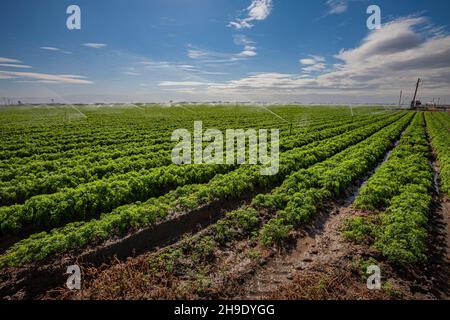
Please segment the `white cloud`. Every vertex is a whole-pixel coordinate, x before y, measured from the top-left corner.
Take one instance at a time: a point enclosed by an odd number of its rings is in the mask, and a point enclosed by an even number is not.
[[[237,55],[240,57],[252,57],[257,55],[255,44],[255,42],[251,40],[244,35],[234,35],[233,38],[235,44],[239,46],[244,46],[244,50]]]
[[[309,56],[317,62],[324,62],[325,60],[325,58],[321,56],[313,55],[311,55]]]
[[[251,40],[244,35],[240,34],[238,34],[233,36],[234,43],[239,46],[250,46],[255,44],[255,42]]]
[[[181,69],[193,70],[197,68],[196,67],[192,65],[180,64],[176,66]]]
[[[39,48],[43,50],[54,51],[60,51],[61,49],[54,47],[41,47]]]
[[[0,80],[10,79],[17,78],[11,75],[5,74],[4,74],[0,72]]]
[[[126,71],[122,73],[125,75],[134,76],[138,76],[141,74],[133,71]]]
[[[325,58],[320,56],[312,55],[311,54],[309,58],[304,58],[299,60],[299,63],[307,67],[302,68],[302,71],[306,73],[322,71],[327,68],[326,67],[325,63],[324,65]]]
[[[17,78],[33,79],[37,81],[37,82],[54,83],[77,84],[92,84],[93,82],[85,79],[85,77],[76,75],[56,75],[40,73],[24,72],[0,71],[0,79]]]
[[[21,63],[21,61],[20,60],[12,59],[8,58],[0,57],[0,63]]]
[[[450,86],[450,35],[443,33],[441,28],[434,27],[427,19],[420,17],[405,17],[384,24],[382,29],[371,31],[356,48],[348,49],[343,49],[334,56],[340,61],[328,68],[323,57],[317,56],[311,56],[298,60],[304,67],[303,72],[319,72],[319,75],[297,74],[262,73],[210,86],[208,89],[211,94],[232,93],[247,96],[253,94],[259,97],[263,94],[269,96],[298,96],[308,94],[329,95],[338,99],[343,96],[351,96],[355,97],[368,96],[391,97],[395,98],[402,89],[404,92],[413,91],[415,82],[419,76],[424,81],[420,91],[424,95],[449,95],[448,90]]]
[[[188,57],[192,59],[200,59],[200,58],[208,56],[208,53],[205,51],[198,50],[188,49]]]
[[[197,60],[201,62],[214,63],[226,63],[235,62],[253,57],[257,55],[256,49],[255,42],[243,35],[234,35],[233,38],[234,43],[239,46],[245,46],[239,53],[224,53],[218,52],[197,48],[191,45],[188,46],[187,56],[192,59]]]
[[[314,55],[310,55],[309,58],[304,58],[299,60],[299,63],[303,65],[313,65],[317,63],[325,62],[325,58],[321,56]]]
[[[342,48],[341,52],[335,57],[348,63],[354,63],[363,62],[374,56],[384,55],[384,56],[400,52],[404,52],[417,47],[423,42],[423,38],[427,35],[418,33],[414,28],[427,23],[426,19],[422,17],[418,17],[412,18],[408,17],[406,18],[397,20],[383,25],[382,29],[372,32],[365,38],[360,46],[354,49],[346,50]]]
[[[66,54],[71,54],[71,52],[63,50],[59,48],[53,47],[43,46],[45,47],[40,47],[40,49],[49,51],[60,52]]]
[[[336,14],[340,14],[345,13],[348,9],[348,0],[328,0],[326,3],[328,7],[328,12],[326,12],[330,15]]]
[[[272,9],[272,1],[270,0],[253,0],[250,6],[247,8],[249,17],[252,20],[265,20],[269,15]]]
[[[382,29],[371,32],[362,42],[359,47],[352,49],[343,49],[335,57],[343,62],[337,65],[333,71],[318,77],[319,81],[326,86],[332,85],[336,87],[347,88],[364,86],[375,90],[396,91],[410,87],[417,77],[424,78],[423,88],[444,87],[450,85],[450,36],[437,31],[425,18],[417,17],[406,17],[385,24]]]
[[[262,89],[275,87],[280,88],[292,88],[299,84],[303,84],[307,83],[312,80],[305,79],[299,76],[290,74],[274,73],[259,73],[242,79],[229,81],[225,84],[218,84],[211,87],[213,89]]]
[[[239,60],[245,58],[238,55],[240,54],[235,54],[218,52],[214,51],[197,48],[189,44],[189,48],[187,52],[187,56],[192,59],[197,61],[197,63],[226,63],[235,62]]]
[[[140,62],[140,64],[144,66],[144,69],[148,70],[163,69],[168,69],[176,71],[195,72],[200,71],[196,66],[180,63],[164,61],[145,60]],[[135,71],[135,69],[131,70],[127,70],[130,71]]]
[[[204,84],[205,86],[211,83],[207,76],[214,75],[223,75],[228,74],[219,70],[215,70],[210,67],[207,70],[204,66],[197,64],[188,64],[184,62],[158,61],[143,58],[146,59],[141,61],[134,67],[128,69],[125,71],[137,72],[148,80],[151,76],[152,81],[156,81],[161,84],[157,86],[165,89],[181,85],[191,85],[190,88],[194,84]],[[142,83],[141,87],[155,87],[155,83]],[[160,81],[163,79],[183,79],[183,81]],[[149,75],[148,71],[152,72]]]
[[[314,72],[318,72],[323,70],[326,69],[326,65],[323,63],[315,63],[315,64],[302,68],[302,71],[306,73]]]
[[[189,87],[202,86],[209,85],[208,83],[193,81],[163,81],[158,84],[160,86],[172,87],[170,86],[184,86]]]
[[[18,64],[12,64],[0,63],[0,67],[14,68],[27,69],[32,68],[32,67],[28,65]]]
[[[251,28],[253,27],[252,21],[258,21],[265,20],[270,14],[272,10],[273,5],[272,4],[272,0],[252,0],[250,6],[246,8],[247,17],[242,19],[238,18],[230,22],[228,26],[236,29]]]
[[[89,48],[98,49],[103,48],[107,46],[106,44],[100,43],[85,43],[82,45]]]
[[[238,54],[239,57],[252,57],[257,55],[257,53],[249,48],[246,48],[246,49]],[[252,46],[251,48],[253,48]]]
[[[304,58],[306,59],[300,59],[299,62],[304,65],[313,65],[317,62],[313,59],[309,58]]]

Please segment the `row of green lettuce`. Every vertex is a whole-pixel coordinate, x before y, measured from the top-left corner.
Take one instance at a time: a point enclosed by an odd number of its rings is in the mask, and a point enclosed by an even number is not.
[[[432,145],[437,154],[437,159],[439,164],[440,180],[440,190],[450,196],[450,124],[450,115],[447,113],[436,113],[428,112],[425,116],[429,134],[432,141]]]
[[[402,137],[399,144],[388,158],[362,188],[354,203],[355,207],[375,213],[367,216],[352,217],[347,223],[344,234],[347,238],[357,242],[365,242],[373,246],[377,250],[391,263],[405,265],[418,263],[426,260],[428,233],[427,229],[428,217],[432,202],[431,194],[434,182],[434,177],[430,162],[431,154],[426,132],[424,113],[418,113]]]

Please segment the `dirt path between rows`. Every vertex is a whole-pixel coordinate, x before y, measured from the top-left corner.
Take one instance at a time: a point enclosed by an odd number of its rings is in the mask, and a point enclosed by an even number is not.
[[[262,269],[256,272],[252,278],[243,285],[244,291],[236,298],[257,300],[271,298],[284,298],[286,292],[279,292],[285,287],[291,285],[293,280],[300,274],[309,275],[312,273],[322,273],[325,278],[329,270],[336,268],[348,267],[352,260],[352,257],[359,253],[359,249],[355,246],[347,242],[341,235],[341,228],[347,218],[351,216],[354,212],[348,207],[334,209],[329,215],[327,220],[324,213],[314,226],[309,227],[306,231],[307,235],[298,239],[295,245],[289,253],[278,256],[272,260]],[[318,280],[317,285],[320,285],[320,279],[312,279],[314,283]],[[362,281],[360,285],[365,285]]]

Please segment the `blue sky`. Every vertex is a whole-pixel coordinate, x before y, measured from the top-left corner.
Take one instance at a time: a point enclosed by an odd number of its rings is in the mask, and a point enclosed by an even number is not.
[[[60,102],[161,102],[170,100],[205,101],[215,100],[285,102],[295,101],[308,103],[375,102],[387,103],[396,101],[400,90],[404,90],[406,98],[411,94],[415,80],[419,75],[424,81],[420,99],[427,100],[437,96],[450,103],[450,38],[449,33],[450,3],[446,0],[391,0],[383,1],[347,0],[120,0],[43,0],[37,1],[13,0],[3,2],[0,18],[0,96],[32,102],[47,102],[52,98]],[[366,27],[367,7],[372,4],[380,6],[383,26],[380,30],[371,31]],[[81,30],[68,30],[66,26],[66,8],[73,3],[81,8]]]

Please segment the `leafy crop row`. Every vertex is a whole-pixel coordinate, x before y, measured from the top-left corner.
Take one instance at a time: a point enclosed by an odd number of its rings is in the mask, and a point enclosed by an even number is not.
[[[355,206],[361,209],[373,211],[378,210],[385,211],[380,214],[367,217],[357,217],[349,220],[344,234],[349,238],[358,241],[368,240],[377,249],[392,263],[405,264],[417,263],[426,259],[427,231],[428,213],[430,209],[432,200],[430,193],[433,187],[433,174],[429,163],[430,155],[428,140],[426,135],[424,117],[422,113],[418,113],[402,137],[399,145],[394,150],[389,158],[376,172],[362,189],[360,194],[354,202]]]
[[[2,234],[8,234],[18,232],[26,225],[32,225],[34,229],[53,227],[72,221],[85,220],[94,217],[97,213],[110,211],[116,207],[125,204],[144,200],[150,197],[160,195],[167,191],[183,185],[194,183],[205,183],[216,175],[230,170],[231,166],[225,165],[189,165],[183,166],[171,165],[147,171],[133,172],[81,185],[75,188],[67,189],[60,192],[47,195],[38,195],[26,201],[24,205],[17,205],[0,208],[0,230]]]
[[[439,164],[441,190],[445,193],[450,196],[450,127],[448,119],[450,118],[448,114],[442,113],[426,113],[425,117],[427,124],[429,133],[432,141],[432,145],[436,152]]]

